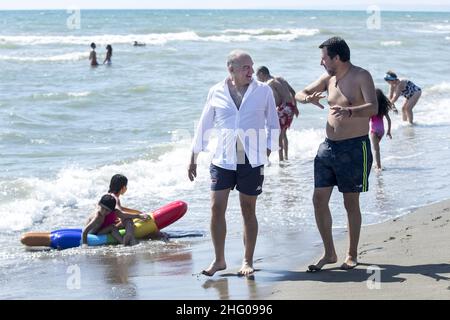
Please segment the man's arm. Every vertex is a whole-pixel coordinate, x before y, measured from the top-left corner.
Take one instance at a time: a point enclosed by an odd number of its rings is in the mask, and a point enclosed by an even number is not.
[[[213,93],[212,88],[209,93],[195,134],[191,147],[191,154],[190,161],[188,167],[188,177],[190,181],[194,181],[197,175],[196,168],[197,170],[197,159],[200,152],[205,150],[209,140],[212,128],[214,127],[214,109],[211,105],[211,101]]]
[[[276,97],[278,97],[280,101],[280,105],[283,106],[287,104],[286,98],[283,94],[283,89],[282,84],[277,80],[275,79],[269,83],[269,85],[271,88],[272,89],[275,101],[276,103]]]
[[[286,81],[287,86],[290,93],[294,99],[293,99],[296,104],[296,102],[295,97],[296,93],[295,91],[290,84]]]
[[[267,137],[267,156],[269,157],[271,151],[277,151],[279,148],[279,139],[280,129],[278,113],[277,112],[275,102],[272,91],[268,89],[267,106],[265,114],[266,118],[265,126]]]
[[[196,153],[192,152],[190,162],[188,168],[188,177],[190,181],[194,181],[197,175],[197,160],[199,153]]]
[[[325,107],[320,103],[320,99],[325,98],[325,96],[321,95],[322,92],[327,91],[327,87],[328,81],[330,77],[328,74],[323,74],[320,78],[309,85],[304,89],[295,95],[295,99],[299,102],[304,104],[311,103],[317,106],[322,109]]]
[[[361,85],[360,87],[363,98],[365,103],[361,105],[357,106],[352,106],[351,108],[339,106],[330,107],[331,110],[333,110],[332,115],[334,115],[338,118],[351,117],[370,117],[378,113],[378,105],[374,83],[372,77],[368,71],[364,70],[358,74],[358,79]]]

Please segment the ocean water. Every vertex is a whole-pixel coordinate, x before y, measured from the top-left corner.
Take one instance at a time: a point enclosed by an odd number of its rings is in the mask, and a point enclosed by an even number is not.
[[[189,159],[189,146],[209,88],[226,77],[226,56],[232,49],[239,48],[250,51],[256,66],[267,65],[273,74],[285,77],[296,90],[300,90],[323,73],[318,45],[331,36],[339,35],[346,39],[351,49],[353,63],[370,71],[378,88],[388,90],[382,76],[390,68],[401,77],[410,79],[423,89],[422,98],[414,109],[416,126],[404,125],[398,115],[393,115],[392,140],[384,138],[381,144],[383,172],[370,174],[370,191],[360,196],[364,224],[377,223],[408,212],[413,208],[448,198],[450,187],[449,151],[450,131],[450,60],[447,54],[450,46],[450,13],[382,12],[380,29],[368,28],[367,21],[370,17],[366,12],[201,10],[115,11],[80,11],[80,29],[70,29],[66,24],[71,15],[64,11],[0,11],[0,240],[0,282],[6,289],[0,294],[2,298],[31,298],[30,288],[12,286],[13,269],[40,270],[40,263],[87,256],[79,248],[65,252],[29,252],[18,242],[23,232],[81,226],[99,198],[107,190],[110,178],[115,173],[125,174],[129,179],[128,191],[122,199],[124,205],[149,211],[178,198],[189,203],[189,211],[181,220],[167,228],[167,232],[194,232],[205,236],[175,240],[168,246],[147,244],[134,248],[97,248],[88,253],[128,256],[138,252],[192,254],[204,246],[211,246],[209,232],[209,180],[208,166],[211,154],[201,154],[197,181],[192,183],[187,179],[186,166]],[[313,189],[313,160],[319,145],[325,136],[326,112],[311,105],[300,105],[300,116],[289,130],[290,160],[281,167],[275,154],[271,156],[271,166],[267,168],[263,194],[258,201],[257,213],[260,224],[260,236],[270,239],[281,231],[300,234],[299,252],[292,253],[289,246],[257,247],[255,258],[271,260],[286,254],[300,254],[320,242],[316,230],[311,200]],[[237,193],[231,195],[227,217],[229,238],[240,239],[242,232]],[[104,60],[106,44],[113,46],[112,66],[89,67],[90,42],[96,42],[99,62]],[[345,228],[346,220],[341,195],[336,190],[330,201],[336,229]],[[132,47],[133,40],[146,43],[146,47]],[[113,297],[131,298],[137,296],[126,292]],[[205,256],[212,258],[212,252],[203,250]],[[42,293],[40,297],[53,297]]]

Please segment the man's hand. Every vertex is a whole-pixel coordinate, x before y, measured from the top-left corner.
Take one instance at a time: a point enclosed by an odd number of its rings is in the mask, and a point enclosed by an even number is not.
[[[194,181],[197,175],[197,164],[191,163],[188,167],[188,176],[190,181]]]
[[[352,112],[351,112],[349,108],[340,106],[339,105],[335,105],[335,106],[329,108],[333,111],[332,112],[331,115],[335,116],[338,120],[342,120],[342,119],[351,117]]]
[[[313,94],[309,95],[306,96],[305,101],[307,103],[311,103],[317,106],[322,109],[324,109],[324,106],[320,103],[320,99],[322,99],[326,97],[327,96],[322,95],[322,92],[314,92]]]
[[[390,132],[389,132],[385,135],[388,137],[391,139],[392,139],[392,136]]]

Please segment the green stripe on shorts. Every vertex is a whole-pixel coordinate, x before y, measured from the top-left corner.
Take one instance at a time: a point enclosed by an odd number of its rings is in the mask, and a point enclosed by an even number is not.
[[[362,192],[367,192],[368,188],[367,177],[367,148],[366,141],[362,141],[363,153],[363,187]]]

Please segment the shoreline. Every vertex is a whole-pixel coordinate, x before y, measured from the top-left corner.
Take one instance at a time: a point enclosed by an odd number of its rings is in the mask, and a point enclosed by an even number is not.
[[[346,237],[340,237],[335,243],[339,261],[335,264],[326,265],[322,272],[312,273],[306,272],[307,265],[301,265],[294,270],[287,271],[284,276],[272,289],[271,293],[261,298],[265,299],[302,300],[356,299],[360,300],[383,299],[450,299],[450,256],[447,245],[450,232],[450,199],[414,209],[411,213],[377,224],[362,226],[358,259],[359,264],[354,270],[344,271],[339,268],[346,251],[348,241]]]
[[[210,300],[252,300],[378,299],[450,299],[450,255],[447,248],[448,235],[450,231],[450,199],[414,209],[411,213],[376,224],[363,226],[360,239],[359,265],[355,270],[343,271],[339,269],[347,246],[346,231],[340,228],[333,229],[339,262],[325,267],[321,273],[306,273],[307,265],[316,260],[322,252],[322,241],[310,230],[260,234],[255,257],[256,274],[249,277],[238,277],[237,273],[242,259],[243,247],[239,231],[233,232],[227,240],[226,245],[228,268],[212,277],[205,277],[197,273],[209,264],[213,256],[212,245],[208,237],[179,239],[169,243],[159,242],[144,242],[136,247],[108,247],[89,250],[72,249],[42,253],[30,253],[30,259],[12,262],[15,272],[3,281],[5,291],[1,295],[3,299],[95,299]],[[70,276],[68,267],[79,267],[81,277],[80,288],[73,290],[68,286]],[[368,289],[367,280],[376,273],[367,271],[369,267],[380,269],[380,289]],[[303,247],[308,242],[313,245]],[[14,283],[24,283],[20,287]],[[41,274],[34,278],[32,274]],[[377,283],[370,283],[375,288]]]

